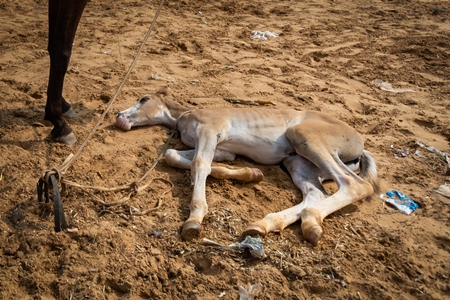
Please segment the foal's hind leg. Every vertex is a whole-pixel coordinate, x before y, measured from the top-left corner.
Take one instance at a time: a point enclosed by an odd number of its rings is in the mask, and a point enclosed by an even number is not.
[[[321,225],[324,218],[330,214],[354,202],[362,199],[371,195],[374,190],[372,185],[355,174],[343,161],[352,161],[359,158],[364,152],[363,142],[355,130],[346,124],[319,114],[317,118],[311,118],[296,126],[289,128],[286,133],[288,137],[293,144],[297,154],[310,161],[321,170],[322,176],[334,180],[338,186],[338,192],[325,199],[315,199],[307,204],[301,213],[302,225],[302,232],[305,237],[310,236],[310,240],[313,244],[319,241],[321,233]]]
[[[260,182],[263,178],[263,173],[259,169],[246,167],[232,169],[226,166],[222,166],[212,165],[210,176],[219,179],[233,179],[245,182]],[[192,165],[192,160],[195,154],[195,150],[187,150],[179,151],[181,150],[168,149],[165,154],[165,159],[168,165],[174,167],[184,169],[191,169]],[[235,159],[235,155],[229,152],[216,149],[214,157],[214,162],[228,161],[232,161]]]
[[[310,224],[310,218],[314,219],[314,215],[303,213],[313,202],[324,199],[328,196],[321,183],[322,172],[311,162],[300,156],[297,155],[286,158],[283,163],[289,172],[295,185],[302,191],[303,197],[303,201],[298,205],[276,213],[271,213],[267,215],[262,219],[248,226],[242,235],[244,236],[251,235],[258,235],[263,236],[270,232],[279,232],[291,224],[297,221],[302,217],[302,229],[304,224]],[[311,227],[311,229],[304,233],[304,238],[314,244],[316,244],[322,233],[322,229],[319,225],[318,227]]]
[[[302,220],[302,232],[304,237],[313,244],[317,244],[322,234],[322,221],[326,216],[354,202],[369,196],[373,193],[372,185],[355,174],[349,166],[355,167],[351,162],[348,167],[344,162],[354,161],[362,156],[364,149],[362,140],[354,129],[342,122],[319,113],[310,112],[302,123],[287,129],[286,134],[296,150],[298,157],[286,159],[285,163],[297,187],[302,190],[304,197],[303,202],[294,207],[278,213],[268,215],[262,220],[257,222],[249,227],[243,234],[264,234],[270,231],[279,231],[299,218]],[[338,186],[338,192],[326,198],[326,194],[321,183],[321,179],[333,179]]]

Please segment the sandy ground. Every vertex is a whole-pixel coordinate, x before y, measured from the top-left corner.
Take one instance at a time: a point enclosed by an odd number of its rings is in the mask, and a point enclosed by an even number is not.
[[[450,297],[450,205],[447,198],[437,197],[433,190],[450,180],[446,164],[438,155],[416,145],[416,140],[448,153],[450,132],[450,10],[448,1],[315,0],[311,1],[166,1],[153,32],[127,82],[97,131],[64,177],[81,185],[113,187],[137,181],[151,167],[169,136],[165,127],[146,127],[124,132],[113,127],[115,114],[133,104],[141,96],[169,84],[178,102],[191,108],[245,106],[226,102],[224,98],[273,101],[278,108],[309,109],[325,112],[354,126],[365,140],[366,147],[376,157],[383,191],[398,189],[419,203],[419,209],[408,216],[387,205],[376,194],[372,199],[351,205],[327,217],[324,222],[324,237],[316,247],[304,241],[297,223],[280,233],[271,233],[263,239],[266,258],[258,259],[201,245],[199,240],[181,242],[179,231],[187,215],[191,192],[189,172],[168,167],[162,158],[145,181],[152,181],[147,189],[121,205],[108,207],[99,203],[118,201],[127,192],[89,192],[83,188],[68,187],[64,195],[65,210],[72,232],[53,232],[53,205],[37,203],[36,184],[43,171],[60,166],[67,156],[76,151],[100,117],[125,75],[153,18],[158,1],[90,1],[81,20],[63,93],[80,116],[69,121],[80,142],[72,147],[52,143],[47,138],[51,128],[42,126],[49,61],[47,53],[47,0],[0,1],[0,299],[239,299],[239,285],[263,284],[257,299],[442,299]],[[227,180],[207,179],[208,211],[201,236],[225,245],[240,241],[240,234],[247,225],[269,213],[289,207],[301,201],[303,196],[279,166],[262,166],[241,157],[231,165],[259,167],[265,174],[264,180],[256,185]],[[387,81],[395,88],[411,89],[417,92],[395,93],[382,90],[372,82],[376,79]],[[252,30],[272,31],[281,35],[267,40],[251,39]],[[144,216],[130,216],[129,211],[142,211],[156,206],[160,200],[161,208]],[[169,146],[183,150],[181,142],[174,138]]]

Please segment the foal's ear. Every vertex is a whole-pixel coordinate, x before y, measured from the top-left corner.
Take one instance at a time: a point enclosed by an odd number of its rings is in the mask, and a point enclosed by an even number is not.
[[[157,94],[161,94],[165,96],[167,96],[171,94],[171,88],[169,86],[165,86],[167,87],[164,87],[157,91]]]

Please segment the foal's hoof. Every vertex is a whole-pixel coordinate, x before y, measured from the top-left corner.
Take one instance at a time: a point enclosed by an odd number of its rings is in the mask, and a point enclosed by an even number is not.
[[[60,143],[68,145],[72,145],[76,143],[77,141],[77,140],[73,132],[69,133],[69,134],[57,137],[52,137],[53,140]]]
[[[313,226],[304,232],[303,233],[304,238],[313,245],[316,246],[321,238],[323,233],[321,226],[315,225],[317,226]]]
[[[251,236],[259,236],[263,237],[267,234],[266,229],[262,226],[255,224],[254,224],[247,227],[242,234],[242,237]]]
[[[73,118],[77,117],[77,113],[71,108],[69,110],[63,113],[63,116],[67,118]]]
[[[255,168],[252,168],[252,178],[251,182],[253,182],[257,183],[263,180],[264,176],[263,172],[259,169]]]
[[[189,241],[196,238],[200,235],[201,227],[201,226],[198,222],[194,221],[187,221],[183,226],[183,228],[181,234],[182,239],[186,241]]]

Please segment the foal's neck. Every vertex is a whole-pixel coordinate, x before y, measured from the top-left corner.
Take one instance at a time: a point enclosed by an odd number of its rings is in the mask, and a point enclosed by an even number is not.
[[[182,115],[186,112],[190,110],[182,105],[172,100],[165,98],[163,102],[169,111],[170,115],[175,121],[175,123],[169,125],[171,125],[170,127],[174,128],[176,125],[176,123]]]

